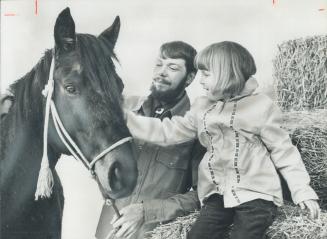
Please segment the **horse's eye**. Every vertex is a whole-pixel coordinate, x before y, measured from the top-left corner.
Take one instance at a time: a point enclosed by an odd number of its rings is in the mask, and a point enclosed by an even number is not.
[[[65,90],[70,94],[76,94],[76,88],[72,85],[67,85],[66,87],[65,85]]]

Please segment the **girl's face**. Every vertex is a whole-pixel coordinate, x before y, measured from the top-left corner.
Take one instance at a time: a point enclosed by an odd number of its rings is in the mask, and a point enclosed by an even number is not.
[[[221,99],[222,97],[222,91],[216,88],[217,83],[215,78],[213,72],[203,69],[204,70],[199,70],[200,74],[200,83],[205,91],[208,98],[215,101]]]

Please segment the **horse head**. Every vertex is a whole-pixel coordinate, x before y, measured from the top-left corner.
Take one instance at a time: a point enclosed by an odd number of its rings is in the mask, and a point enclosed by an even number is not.
[[[53,79],[53,92],[51,98],[50,114],[59,118],[51,117],[49,121],[48,143],[54,151],[76,156],[93,172],[104,197],[114,199],[129,195],[135,187],[137,175],[137,169],[131,144],[129,140],[131,136],[124,120],[124,116],[121,107],[123,84],[116,72],[113,62],[116,58],[113,50],[120,30],[120,21],[118,16],[112,25],[98,36],[86,34],[76,34],[75,29],[75,24],[68,7],[58,15],[54,29],[55,46],[53,52],[53,72],[49,72]]]

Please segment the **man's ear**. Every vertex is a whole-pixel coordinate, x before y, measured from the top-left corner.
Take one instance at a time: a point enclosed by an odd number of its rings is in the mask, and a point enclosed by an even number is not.
[[[196,73],[195,75],[195,72],[192,72],[188,73],[185,85],[185,87],[189,86],[193,81],[195,77]]]

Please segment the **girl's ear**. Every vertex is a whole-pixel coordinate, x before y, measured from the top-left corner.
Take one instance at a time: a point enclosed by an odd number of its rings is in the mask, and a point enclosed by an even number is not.
[[[188,73],[185,85],[185,87],[189,86],[193,81],[195,77],[196,73],[195,75],[195,72],[192,72]]]

